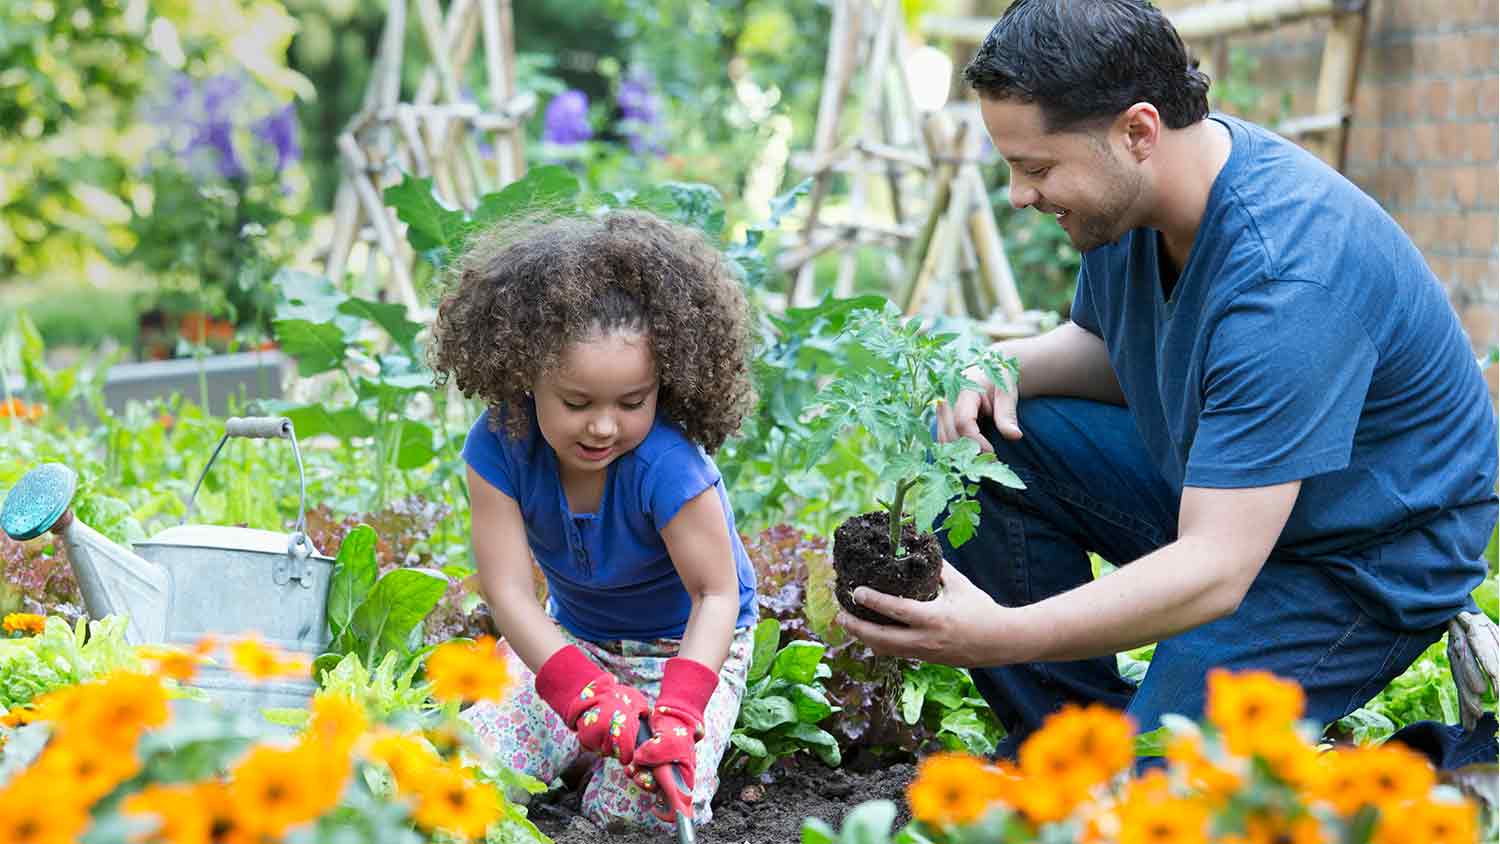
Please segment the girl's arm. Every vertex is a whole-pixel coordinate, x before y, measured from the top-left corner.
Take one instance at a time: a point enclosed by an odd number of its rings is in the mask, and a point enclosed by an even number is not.
[[[537,598],[530,552],[522,516],[516,501],[469,468],[466,473],[471,505],[471,532],[481,594],[489,605],[494,622],[510,647],[533,672],[538,671],[544,662],[567,644],[551,618],[546,614]]]
[[[685,504],[661,530],[663,540],[692,602],[692,609],[684,632],[679,656],[693,660],[717,672],[727,657],[739,611],[739,581],[728,530],[716,485],[712,485]]]

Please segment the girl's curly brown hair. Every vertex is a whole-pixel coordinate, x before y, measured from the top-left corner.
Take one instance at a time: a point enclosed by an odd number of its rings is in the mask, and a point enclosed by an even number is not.
[[[464,395],[482,397],[513,438],[525,437],[533,421],[527,415],[503,410],[527,407],[525,397],[541,374],[556,366],[568,345],[616,330],[639,331],[650,340],[659,382],[658,412],[684,429],[688,437],[712,453],[736,430],[755,399],[749,368],[751,340],[746,299],[719,251],[695,231],[637,210],[613,210],[597,218],[573,217],[503,223],[478,237],[458,266],[456,278],[438,306],[429,358],[441,386],[451,376]]]

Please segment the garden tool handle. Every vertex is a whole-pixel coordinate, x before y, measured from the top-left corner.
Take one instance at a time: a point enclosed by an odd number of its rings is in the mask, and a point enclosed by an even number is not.
[[[676,764],[668,763],[653,770],[653,776],[659,784],[663,781],[662,773],[669,774],[671,787],[658,786],[658,800],[671,810],[675,818],[676,837],[678,844],[695,844],[695,832],[693,824],[692,792],[688,788],[679,768]],[[635,745],[638,748],[651,738],[653,734],[646,716],[642,715]]]
[[[290,440],[299,473],[299,513],[293,532],[290,553],[305,557],[310,548],[305,534],[306,526],[305,506],[306,492],[305,475],[300,451],[291,419],[285,417],[231,417],[225,420],[225,431],[201,473],[187,502],[186,511],[180,523],[186,524],[193,512],[196,495],[214,462],[229,438],[284,439]]]
[[[290,419],[283,417],[231,417],[225,420],[225,437],[272,439],[292,439],[292,428]]]

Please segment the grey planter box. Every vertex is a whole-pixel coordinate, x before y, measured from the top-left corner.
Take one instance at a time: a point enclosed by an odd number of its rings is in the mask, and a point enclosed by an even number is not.
[[[199,359],[188,358],[115,365],[108,373],[104,387],[106,405],[119,414],[129,400],[143,401],[167,397],[176,392],[195,403],[200,402],[200,369],[206,384],[209,413],[223,416],[229,411],[228,400],[232,395],[240,402],[281,397],[283,380],[291,364],[291,360],[276,349],[209,356]]]

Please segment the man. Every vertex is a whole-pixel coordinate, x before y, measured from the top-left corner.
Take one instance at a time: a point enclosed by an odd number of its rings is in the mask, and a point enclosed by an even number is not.
[[[1019,385],[989,385],[939,410],[937,438],[971,437],[1022,476],[1024,492],[984,485],[980,534],[961,549],[947,548],[943,594],[928,604],[857,589],[854,599],[908,626],[879,626],[841,614],[840,622],[879,651],[974,668],[975,683],[1011,733],[1009,752],[1062,703],[1099,701],[1123,709],[1147,732],[1168,712],[1201,716],[1209,669],[1266,669],[1303,685],[1310,718],[1331,723],[1372,698],[1443,633],[1487,571],[1481,557],[1496,521],[1497,427],[1487,390],[1441,287],[1410,240],[1374,201],[1308,153],[1260,127],[1207,111],[1208,84],[1164,15],[1143,0],[1015,0],[965,71],[991,139],[1011,168],[1010,202],[1055,216],[1083,257],[1070,321],[1047,334],[1001,344],[1019,363]],[[1118,676],[1115,653],[1159,641],[1139,689]],[[1122,567],[1093,580],[1088,551]]]

